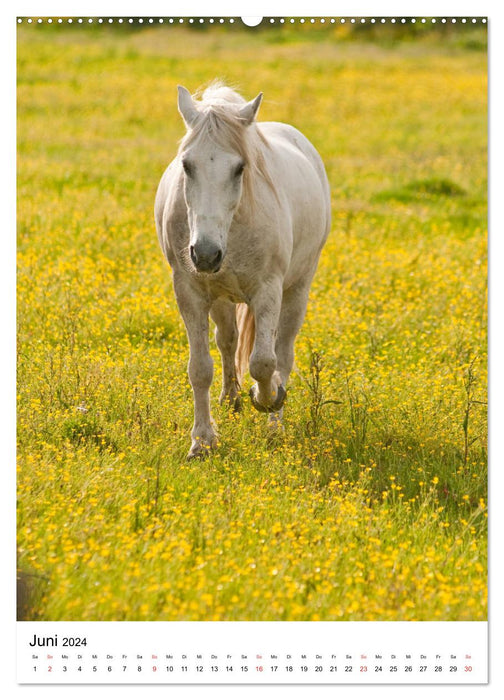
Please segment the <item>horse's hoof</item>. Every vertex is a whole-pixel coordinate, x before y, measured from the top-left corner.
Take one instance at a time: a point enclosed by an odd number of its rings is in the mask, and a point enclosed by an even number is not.
[[[204,455],[200,452],[202,451],[196,451],[192,449],[191,449],[187,455],[186,458],[187,461],[192,461],[198,459],[203,459]]]
[[[268,407],[264,406],[257,401],[254,387],[251,388],[249,393],[253,407],[257,410],[261,412],[268,413],[275,413],[279,411],[282,407],[284,403],[286,396],[286,390],[282,384],[280,384],[277,389],[277,396],[275,401],[272,405]]]
[[[207,458],[210,454],[211,450],[215,447],[215,444],[210,445],[200,441],[196,441],[198,442],[194,442],[187,456],[187,461],[198,459],[202,460]]]
[[[278,412],[282,408],[287,394],[286,390],[282,384],[279,384],[277,391],[277,396],[276,400],[274,404],[270,409],[269,413],[274,413]]]

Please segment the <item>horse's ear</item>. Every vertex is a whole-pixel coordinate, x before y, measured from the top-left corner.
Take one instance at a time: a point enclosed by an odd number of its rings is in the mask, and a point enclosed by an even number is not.
[[[187,127],[192,128],[199,117],[199,113],[195,106],[192,98],[189,92],[186,88],[179,85],[178,88],[178,109]]]
[[[256,116],[264,93],[260,92],[257,97],[240,108],[239,113],[240,118],[246,125],[250,125],[254,120]]]

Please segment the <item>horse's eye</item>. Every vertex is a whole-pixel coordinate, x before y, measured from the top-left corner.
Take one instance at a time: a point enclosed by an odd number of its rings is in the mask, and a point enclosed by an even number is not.
[[[234,174],[236,178],[240,177],[243,173],[245,168],[245,164],[246,163],[242,162],[236,167]]]
[[[193,175],[193,165],[186,160],[182,160],[182,166],[184,171],[187,176],[192,177]]]

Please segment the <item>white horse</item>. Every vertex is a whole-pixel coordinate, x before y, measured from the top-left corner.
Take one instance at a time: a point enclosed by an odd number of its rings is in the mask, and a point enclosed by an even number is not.
[[[209,391],[213,376],[213,366],[209,350],[209,314],[216,324],[216,341],[222,357],[223,375],[222,401],[227,400],[238,409],[240,384],[248,362],[250,374],[256,382],[250,391],[253,406],[280,419],[288,380],[294,358],[294,342],[304,318],[310,286],[321,251],[330,229],[330,189],[322,160],[312,144],[296,129],[283,123],[254,121],[262,99],[262,93],[249,103],[227,86],[213,84],[197,102],[184,87],[178,87],[178,108],[187,129],[177,155],[162,176],[155,200],[155,221],[160,245],[172,269],[176,299],[186,327],[190,348],[188,371],[194,397],[194,421],[189,458],[203,455],[216,444],[216,433],[211,416]]]

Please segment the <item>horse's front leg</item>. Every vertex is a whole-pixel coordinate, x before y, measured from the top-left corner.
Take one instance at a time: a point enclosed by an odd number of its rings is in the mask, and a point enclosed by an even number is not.
[[[255,341],[249,364],[250,375],[257,381],[250,391],[252,403],[257,410],[270,413],[278,412],[282,406],[286,395],[286,391],[277,368],[277,360],[275,350],[275,346],[282,296],[282,288],[280,279],[275,281],[262,290],[250,303],[254,315],[255,323]]]
[[[190,348],[190,356],[188,366],[188,373],[194,397],[194,422],[191,434],[192,440],[191,448],[188,454],[189,459],[206,455],[210,449],[216,445],[216,433],[213,426],[210,409],[210,396],[209,391],[213,376],[213,364],[209,350],[209,303],[193,289],[182,279],[177,280],[174,274],[174,287],[178,305],[185,324]]]

